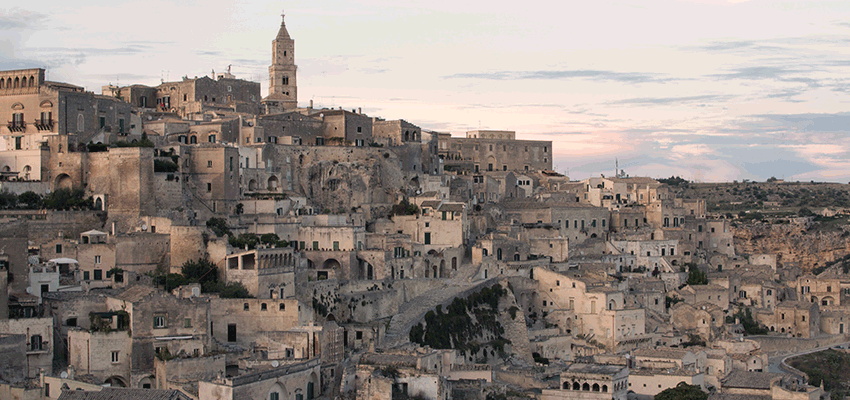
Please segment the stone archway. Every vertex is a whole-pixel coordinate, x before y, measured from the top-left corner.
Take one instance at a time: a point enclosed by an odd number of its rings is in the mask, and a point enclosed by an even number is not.
[[[342,266],[338,260],[332,258],[324,261],[323,265],[323,269],[338,269]]]
[[[115,375],[108,378],[104,381],[104,385],[108,385],[112,387],[128,387],[126,381],[123,377]]]
[[[62,173],[56,178],[54,186],[54,190],[59,189],[73,189],[73,181],[71,177],[67,174]]]

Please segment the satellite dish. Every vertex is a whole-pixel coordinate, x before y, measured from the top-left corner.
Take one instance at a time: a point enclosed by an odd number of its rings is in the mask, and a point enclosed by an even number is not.
[[[66,371],[62,371],[60,374],[60,378],[65,379],[67,379],[69,375]]]
[[[273,361],[272,361],[271,365],[276,368],[277,367],[280,365],[279,361],[275,360]]]

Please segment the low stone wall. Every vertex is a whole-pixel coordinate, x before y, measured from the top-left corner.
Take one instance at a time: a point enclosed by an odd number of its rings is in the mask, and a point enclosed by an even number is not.
[[[816,338],[807,339],[803,338],[795,338],[771,336],[748,336],[747,339],[755,341],[759,343],[762,352],[769,353],[773,353],[782,352],[787,353],[791,350],[796,352],[815,349],[822,347],[826,347],[848,342],[847,335],[833,335]]]

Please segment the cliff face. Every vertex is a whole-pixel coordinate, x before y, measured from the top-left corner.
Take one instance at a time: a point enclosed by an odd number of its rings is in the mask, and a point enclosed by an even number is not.
[[[804,270],[808,271],[824,263],[838,259],[850,253],[850,236],[842,230],[825,230],[817,229],[817,225],[756,223],[733,227],[735,248],[737,253],[742,254],[776,253],[778,262],[784,263],[795,262]]]

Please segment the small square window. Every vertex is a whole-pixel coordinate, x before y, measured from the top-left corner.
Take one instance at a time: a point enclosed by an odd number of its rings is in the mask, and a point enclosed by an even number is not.
[[[285,311],[285,305],[284,303],[280,303],[279,306],[279,310],[281,311]]]
[[[267,305],[266,303],[262,303],[261,306],[261,311],[267,311]]]
[[[249,311],[250,309],[249,303],[244,303],[243,306],[243,310],[245,311]]]
[[[208,168],[212,168],[213,164],[213,161],[209,160],[208,159],[207,166]]]

